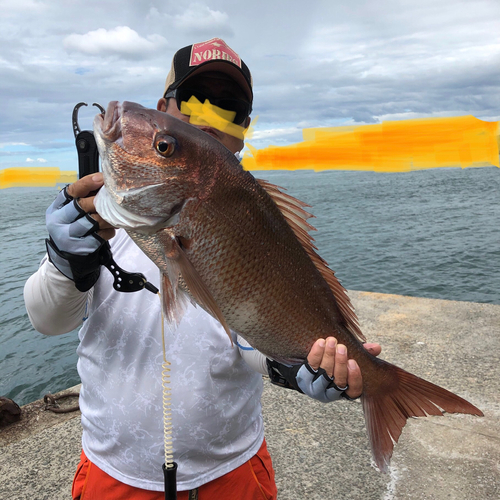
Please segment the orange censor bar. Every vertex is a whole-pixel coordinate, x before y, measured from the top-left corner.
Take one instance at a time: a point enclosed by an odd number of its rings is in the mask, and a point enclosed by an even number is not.
[[[28,168],[21,167],[17,168],[9,168],[0,171],[0,189],[12,187],[54,187],[58,184],[67,184],[76,181],[77,176],[75,171],[61,171],[56,167],[42,168],[44,167]]]
[[[249,151],[244,154],[242,164],[246,170],[291,170],[308,169],[317,171],[328,170],[361,170],[383,172],[400,172],[441,167],[471,167],[494,166],[499,167],[500,122],[486,122],[471,116],[421,119],[384,122],[380,124],[355,126],[303,129],[303,142],[285,146],[273,146],[257,149],[247,142]],[[61,171],[56,167],[19,168],[0,169],[0,189],[11,187],[49,187],[74,182],[77,176],[75,171]],[[209,103],[185,102],[185,113],[191,115],[191,122],[195,124],[207,124],[237,137],[251,139],[255,120],[248,130],[231,122],[232,116],[227,116]]]
[[[380,124],[359,126],[303,129],[303,142],[283,147],[271,146],[258,150],[249,145],[250,152],[245,154],[242,163],[245,170],[287,170],[310,169],[317,171],[328,170],[364,170],[382,172],[400,172],[441,167],[462,167],[499,166],[499,122],[486,122],[471,116],[423,119],[384,122]]]

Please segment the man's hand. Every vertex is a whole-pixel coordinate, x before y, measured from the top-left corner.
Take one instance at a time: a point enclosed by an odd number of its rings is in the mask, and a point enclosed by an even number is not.
[[[105,240],[109,240],[115,236],[115,229],[108,223],[101,218],[96,212],[94,202],[95,196],[93,193],[101,188],[104,183],[102,173],[93,174],[83,177],[67,187],[66,190],[67,194],[77,200],[79,206],[95,220],[99,225],[99,230],[95,233]]]
[[[47,250],[50,262],[65,276],[75,282],[76,288],[82,292],[88,291],[96,282],[100,276],[101,256],[101,249],[115,234],[115,229],[97,214],[94,205],[95,194],[103,185],[102,174],[96,173],[85,177],[68,186],[61,191],[46,212],[46,225],[50,238],[46,240]]]
[[[318,339],[311,349],[307,361],[313,370],[323,369],[329,377],[334,379],[335,384],[340,388],[348,386],[348,389],[344,392],[347,396],[354,399],[358,397],[362,394],[363,384],[361,372],[357,362],[353,359],[348,359],[348,355],[346,346],[337,343],[337,341],[333,336],[326,339]],[[371,355],[378,356],[381,351],[381,345],[374,343],[367,343],[363,345]]]

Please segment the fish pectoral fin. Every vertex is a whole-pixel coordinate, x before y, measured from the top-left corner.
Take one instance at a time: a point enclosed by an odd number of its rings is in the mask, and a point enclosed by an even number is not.
[[[189,296],[180,289],[177,284],[178,280],[178,274],[175,278],[171,272],[167,274],[162,274],[161,287],[161,295],[164,314],[169,324],[178,325],[180,322],[183,316],[187,306],[190,301]]]
[[[220,322],[227,334],[233,346],[232,337],[228,326],[219,307],[212,294],[191,262],[179,244],[176,238],[172,238],[172,252],[170,258],[173,258],[178,266],[181,274],[188,288],[190,293],[198,303]]]

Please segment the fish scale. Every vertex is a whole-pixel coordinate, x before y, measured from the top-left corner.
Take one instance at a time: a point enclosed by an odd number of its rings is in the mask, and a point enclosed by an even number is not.
[[[259,198],[263,208],[249,199],[247,208],[237,195],[239,189],[232,189],[235,183],[245,184],[251,193],[261,189],[249,173],[217,184],[212,194],[196,213],[190,214],[188,210],[177,232],[191,231],[189,237],[198,242],[198,246],[186,250],[186,254],[213,291],[215,299],[222,309],[223,315],[229,325],[272,357],[283,360],[304,360],[313,343],[319,336],[337,333],[331,321],[326,322],[335,312],[335,301],[327,300],[332,294],[272,201],[265,192],[259,192]],[[318,281],[313,286],[323,291],[323,304],[329,308],[323,314],[323,322],[317,312],[311,312],[311,302],[318,303],[318,293],[300,293],[301,287],[311,283],[311,276],[314,272]],[[259,306],[244,324],[240,318],[250,316],[245,313],[245,305],[249,299]],[[197,220],[213,220],[218,222],[210,225],[210,238],[206,238],[207,224],[197,224]],[[291,334],[287,337],[277,335],[284,328]],[[209,273],[208,268],[214,261],[218,266]],[[232,218],[227,215],[233,205],[235,209]],[[308,331],[312,329],[318,333],[313,339]],[[212,240],[219,241],[213,254]],[[258,235],[249,240],[251,229]],[[237,203],[233,203],[230,197],[236,193]],[[266,276],[267,280],[261,280],[261,273]],[[268,215],[271,211],[275,211],[274,216]]]
[[[310,215],[304,209],[307,205],[285,194],[276,186],[254,178],[249,172],[245,172],[230,151],[206,133],[167,114],[144,108],[137,104],[112,102],[104,115],[97,115],[94,122],[94,131],[103,165],[105,188],[98,193],[95,202],[98,213],[113,226],[124,228],[162,272],[164,310],[170,321],[181,319],[186,292],[221,323],[230,337],[229,328],[235,331],[266,356],[287,363],[302,363],[316,339],[332,336],[347,347],[349,356],[358,362],[363,378],[363,393],[361,397],[369,439],[375,462],[382,471],[387,471],[393,449],[408,418],[416,416],[442,415],[442,411],[483,415],[478,408],[456,395],[369,354],[361,344],[364,339],[346,291],[316,251],[308,232],[312,227],[306,222]],[[170,148],[155,149],[159,141],[167,141]]]

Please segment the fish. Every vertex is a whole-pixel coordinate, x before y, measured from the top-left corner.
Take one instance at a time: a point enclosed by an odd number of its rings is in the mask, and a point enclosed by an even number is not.
[[[190,297],[220,322],[228,334],[233,330],[268,357],[289,365],[303,363],[316,339],[332,336],[347,347],[348,353],[359,365],[363,379],[362,404],[369,441],[375,463],[382,472],[387,472],[394,447],[408,418],[449,413],[461,413],[483,416],[482,411],[461,397],[370,354],[363,346],[365,339],[347,292],[314,246],[308,205],[287,194],[284,190],[245,171],[234,154],[209,134],[168,114],[143,107],[137,103],[112,101],[104,114],[98,114],[94,120],[94,133],[102,161],[104,186],[97,194],[95,204],[97,212],[113,226],[123,228],[161,271],[163,309],[169,321],[179,321]]]

